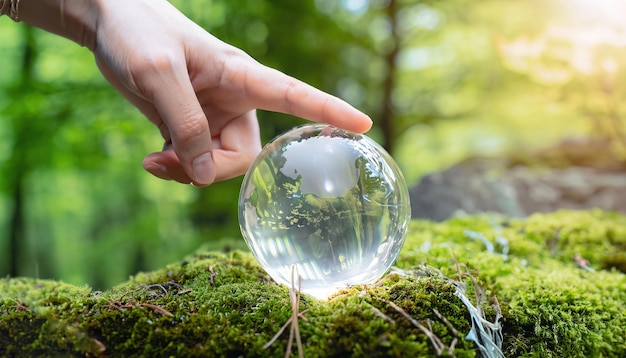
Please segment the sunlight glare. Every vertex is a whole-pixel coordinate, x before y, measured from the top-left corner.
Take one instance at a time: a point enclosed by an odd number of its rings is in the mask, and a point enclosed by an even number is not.
[[[575,23],[582,24],[602,24],[610,26],[620,26],[622,30],[626,30],[626,24],[624,21],[624,16],[626,13],[626,2],[619,0],[560,0],[561,6],[567,16],[571,18]]]
[[[624,65],[623,61],[624,57],[621,49],[626,48],[626,22],[622,19],[626,11],[626,2],[618,0],[557,0],[561,12],[546,25],[542,34],[532,36],[524,34],[512,39],[498,41],[498,45],[504,60],[505,66],[515,71],[529,74],[538,83],[557,85],[567,83],[576,76],[591,77],[602,73],[611,75],[617,72]]]
[[[342,2],[344,7],[350,12],[356,14],[360,15],[366,12],[369,6],[369,1],[367,0],[343,0]]]

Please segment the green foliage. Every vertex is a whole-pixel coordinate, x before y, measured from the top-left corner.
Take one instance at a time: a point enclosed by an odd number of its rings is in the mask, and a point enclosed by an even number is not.
[[[406,315],[420,323],[458,357],[478,356],[477,345],[466,337],[472,327],[468,309],[460,300],[457,286],[464,285],[468,296],[479,295],[471,301],[486,312],[486,318],[493,322],[500,309],[503,316],[503,353],[507,356],[583,357],[588,356],[618,357],[625,355],[626,319],[626,274],[614,269],[601,269],[598,264],[610,251],[597,253],[597,248],[618,247],[623,239],[626,216],[594,211],[537,215],[526,220],[511,220],[496,216],[458,218],[445,223],[415,221],[397,265],[412,274],[391,274],[374,286],[349,288],[328,301],[320,301],[304,296],[300,302],[300,310],[306,318],[299,323],[305,356],[431,356],[436,354],[432,339],[410,322]],[[58,282],[32,279],[0,279],[0,355],[155,355],[275,356],[284,354],[287,344],[286,332],[267,349],[263,347],[291,316],[288,289],[274,284],[248,253],[236,252],[229,254],[199,252],[182,261],[152,272],[138,274],[126,282],[104,292]],[[580,254],[592,258],[590,266],[577,266],[569,255],[577,249],[569,244],[584,238],[588,245]],[[466,270],[470,272],[484,292],[473,286]],[[559,230],[560,240],[553,242],[555,230]],[[486,240],[477,239],[481,233]]]

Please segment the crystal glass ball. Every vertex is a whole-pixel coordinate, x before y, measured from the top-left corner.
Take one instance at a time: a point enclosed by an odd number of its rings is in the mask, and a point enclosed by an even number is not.
[[[348,132],[329,125],[312,124],[298,127],[274,139],[264,147],[244,177],[239,198],[239,223],[245,241],[260,264],[277,283],[300,286],[302,292],[321,299],[327,298],[340,289],[352,285],[373,283],[382,277],[393,263],[403,245],[410,219],[410,206],[407,185],[396,163],[384,149],[367,136]],[[292,281],[292,269],[295,274],[296,283]]]

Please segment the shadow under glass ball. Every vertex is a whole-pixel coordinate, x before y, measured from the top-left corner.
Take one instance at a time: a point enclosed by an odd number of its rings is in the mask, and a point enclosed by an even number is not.
[[[407,186],[397,165],[386,151],[367,136],[351,133],[328,125],[312,124],[296,128],[276,138],[266,145],[250,167],[243,180],[239,201],[239,222],[244,239],[260,264],[276,282],[291,285],[292,266],[300,278],[302,292],[323,300],[340,289],[352,285],[372,283],[382,277],[395,260],[404,242],[410,218],[410,206]]]

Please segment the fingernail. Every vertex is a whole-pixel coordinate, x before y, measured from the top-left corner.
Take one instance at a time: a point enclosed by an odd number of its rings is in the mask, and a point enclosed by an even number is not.
[[[214,164],[212,158],[211,153],[204,153],[196,158],[193,162],[194,179],[197,183],[202,184],[210,184],[214,181],[215,175]]]

